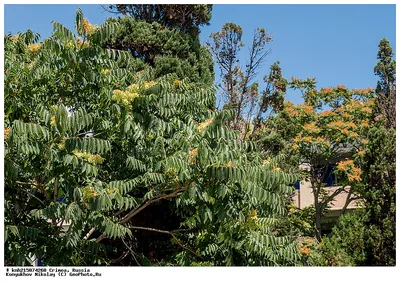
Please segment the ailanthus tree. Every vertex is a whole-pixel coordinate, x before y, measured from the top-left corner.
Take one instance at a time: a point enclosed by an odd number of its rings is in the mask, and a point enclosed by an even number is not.
[[[24,265],[30,257],[40,257],[46,265],[98,265],[117,264],[123,260],[134,265],[164,264],[199,265],[292,265],[298,262],[297,244],[289,237],[279,235],[271,228],[277,216],[285,213],[284,198],[292,191],[289,185],[297,178],[293,175],[285,173],[277,167],[278,160],[264,160],[251,142],[238,142],[238,133],[231,131],[227,124],[234,111],[212,111],[215,107],[215,90],[182,80],[173,74],[156,78],[150,70],[135,72],[129,67],[137,62],[128,52],[101,48],[120,27],[118,23],[108,22],[99,27],[91,25],[78,8],[74,33],[55,21],[53,35],[39,43],[38,36],[29,32],[5,36],[5,180],[5,259],[8,265]],[[156,205],[166,205],[167,224],[153,221],[149,214]],[[143,232],[168,236],[151,243],[143,241]],[[145,243],[156,252],[165,247],[160,258],[142,250]],[[60,228],[65,224],[69,224],[66,230]]]
[[[374,123],[372,116],[374,102],[372,98],[374,89],[366,89],[350,90],[343,86],[322,88],[318,91],[315,87],[315,79],[302,80],[293,78],[289,85],[293,88],[301,89],[305,102],[296,106],[289,102],[285,102],[282,110],[278,116],[272,118],[268,123],[273,126],[285,142],[283,152],[287,153],[293,166],[300,166],[306,179],[311,182],[315,206],[315,226],[317,239],[321,240],[321,218],[324,212],[337,195],[343,192],[348,192],[348,197],[343,208],[343,212],[350,202],[359,198],[357,192],[361,178],[360,162],[368,143],[367,134],[368,130]],[[336,164],[335,174],[341,176],[338,188],[330,192],[326,191],[326,180],[331,171],[329,164]]]

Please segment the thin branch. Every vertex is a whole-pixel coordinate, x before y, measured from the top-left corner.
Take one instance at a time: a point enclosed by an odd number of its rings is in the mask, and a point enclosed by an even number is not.
[[[41,204],[45,206],[45,203],[36,196],[28,191],[26,191],[26,193],[38,200]]]
[[[54,191],[53,198],[54,202],[57,202],[58,190],[58,177],[59,176],[55,177],[54,187]],[[57,225],[57,221],[56,218],[53,218],[52,221],[53,225]]]
[[[54,192],[53,198],[54,202],[57,202],[58,192],[58,187],[59,183],[58,185],[59,180],[58,177],[59,176],[55,177]]]
[[[175,191],[170,194],[158,196],[152,198],[143,203],[134,209],[122,218],[119,222],[119,224],[124,224],[130,220],[133,217],[150,205],[151,203],[156,202],[163,199],[168,199],[174,197],[179,196],[182,191],[186,190],[190,183],[185,186],[181,188],[176,189]],[[106,238],[106,236],[104,233],[96,239],[96,242],[100,243],[99,242]],[[95,230],[93,227],[85,237],[87,239],[92,235]]]
[[[178,245],[182,247],[184,249],[189,251],[198,257],[199,257],[202,259],[203,259],[201,256],[196,253],[191,249],[182,245],[182,244],[177,238],[175,234],[169,231],[156,229],[154,228],[145,227],[135,226],[130,226],[129,229],[143,230],[155,232],[159,233],[168,234],[172,236],[176,241]]]
[[[137,264],[139,265],[137,266],[141,266],[136,258],[135,253],[133,251],[127,244],[122,237],[122,241],[123,243],[129,251]]]
[[[107,6],[106,8],[106,5],[101,4],[101,7],[107,12],[115,14],[121,14],[121,12],[117,11],[118,12],[111,10],[113,9],[109,9]]]
[[[176,189],[175,191],[170,194],[158,196],[159,197],[155,197],[149,200],[142,205],[136,209],[133,210],[127,214],[124,218],[119,221],[120,224],[123,224],[127,222],[134,216],[144,209],[152,203],[158,201],[162,199],[166,199],[171,198],[177,196],[179,192],[186,190],[186,189],[188,186],[187,184],[185,187]]]
[[[129,253],[128,251],[124,251],[121,256],[116,259],[112,259],[111,262],[112,263],[118,263],[122,261]]]
[[[84,238],[84,240],[86,240],[95,232],[95,228],[91,228],[89,232],[88,232]]]

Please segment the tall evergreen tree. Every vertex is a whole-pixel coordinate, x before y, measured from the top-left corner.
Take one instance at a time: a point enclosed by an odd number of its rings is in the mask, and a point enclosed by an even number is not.
[[[376,92],[377,107],[375,113],[375,119],[376,123],[375,127],[371,128],[368,134],[368,138],[369,142],[363,162],[363,166],[365,185],[362,195],[366,202],[366,209],[369,218],[366,224],[370,228],[367,241],[368,242],[367,255],[367,265],[395,265],[396,249],[396,232],[395,228],[396,224],[395,214],[396,210],[395,204],[396,196],[396,150],[395,146],[396,142],[395,122],[396,112],[395,105],[396,71],[395,67],[397,63],[393,59],[393,52],[387,39],[380,40],[378,56],[379,61],[375,67],[375,72],[379,77]]]
[[[148,23],[157,22],[169,28],[178,29],[184,33],[190,33],[196,35],[200,32],[199,27],[203,25],[208,25],[211,18],[212,4],[205,5],[197,4],[196,5],[190,4],[117,4],[102,7],[108,11],[117,14],[129,16],[138,20],[142,20]]]
[[[383,115],[386,121],[386,128],[396,128],[396,62],[393,58],[393,52],[389,42],[386,38],[385,38],[380,41],[379,47],[379,51],[377,56],[378,62],[374,69],[375,73],[379,78],[376,89],[377,97],[377,109],[379,113]]]
[[[111,5],[111,11],[124,16],[120,17],[107,19],[109,23],[114,22],[119,23],[119,27],[109,40],[102,43],[103,47],[129,51],[136,60],[145,64],[135,66],[134,71],[140,71],[150,66],[154,78],[169,74],[175,74],[179,80],[184,78],[203,86],[211,86],[214,82],[214,74],[212,57],[205,46],[200,45],[199,33],[201,25],[208,24],[211,17],[211,5]]]

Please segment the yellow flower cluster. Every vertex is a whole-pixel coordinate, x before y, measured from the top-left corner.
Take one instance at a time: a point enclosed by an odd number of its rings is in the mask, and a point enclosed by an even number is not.
[[[128,86],[126,90],[129,92],[134,92],[132,93],[139,92],[140,88],[138,84],[132,84]]]
[[[354,92],[366,95],[367,94],[372,93],[376,90],[372,88],[362,88],[354,90]]]
[[[97,29],[97,26],[92,24],[90,24],[89,20],[85,18],[83,20],[84,30],[86,33],[90,35],[91,34]]]
[[[315,113],[314,112],[314,110],[312,106],[308,105],[304,105],[304,107],[302,107],[302,108],[304,112],[304,113],[309,114]]]
[[[52,115],[50,125],[55,126],[56,126],[56,118],[57,117],[53,116]]]
[[[347,113],[343,113],[340,115],[344,118],[353,118],[353,116],[351,114]]]
[[[4,139],[7,139],[9,135],[10,131],[10,128],[4,128]]]
[[[89,46],[90,45],[90,41],[84,41],[80,38],[78,38],[77,41],[78,46],[81,48],[85,48]]]
[[[57,144],[57,146],[60,150],[64,150],[65,148],[65,140],[62,140],[61,142]]]
[[[92,155],[87,159],[89,163],[96,164],[102,164],[104,160],[104,158],[103,158],[98,154],[94,154],[96,155]]]
[[[100,195],[98,194],[100,193],[96,192],[93,186],[89,186],[85,188],[83,193],[83,197],[84,201],[86,201],[93,197]]]
[[[357,151],[357,155],[362,156],[364,155],[366,151],[363,149],[361,149]]]
[[[271,157],[269,157],[265,160],[263,160],[263,165],[266,165],[270,163],[271,159]]]
[[[86,152],[73,151],[74,155],[80,158],[86,159],[89,163],[94,164],[102,164],[104,160],[99,154],[92,154],[85,151]]]
[[[293,150],[297,150],[300,146],[299,147],[299,143],[319,143],[319,146],[323,146],[328,147],[330,146],[330,142],[323,137],[321,136],[316,137],[318,138],[314,138],[311,136],[302,136],[302,134],[300,132],[293,140],[294,144],[290,145]]]
[[[305,246],[302,246],[299,250],[300,253],[304,255],[309,256],[310,254],[310,248],[308,246],[304,245]]]
[[[361,123],[361,127],[368,128],[370,125],[368,119],[364,120],[362,120]]]
[[[251,211],[250,216],[249,214],[250,219],[255,220],[257,220],[258,219],[257,210],[255,209]]]
[[[283,103],[285,108],[292,107],[294,107],[294,104],[293,103],[289,101],[286,101]]]
[[[362,173],[361,169],[357,167],[354,165],[354,161],[346,158],[344,161],[340,161],[337,165],[337,170],[340,171],[344,172],[347,176],[347,177],[350,182],[355,181],[361,181],[361,173]]]
[[[330,123],[327,126],[334,129],[353,129],[357,128],[356,124],[353,122],[352,122],[334,121]]]
[[[107,75],[111,74],[111,70],[107,69],[102,69],[100,72],[102,73],[100,74]]]
[[[326,117],[337,114],[331,110],[326,110],[322,112],[318,115],[321,117]]]
[[[65,41],[63,42],[65,47],[70,48],[76,47],[75,46],[75,45],[74,41]]]
[[[10,38],[12,42],[16,43],[18,41],[19,37],[18,35],[13,35],[15,36],[11,36],[11,38]]]
[[[348,138],[355,138],[359,137],[358,133],[351,131],[348,136],[350,137]]]
[[[295,144],[291,145],[291,147],[293,150],[297,150],[299,147],[299,145],[298,144]]]
[[[313,139],[311,136],[306,136],[304,137],[300,134],[299,134],[292,140],[297,143],[301,142],[305,142],[310,143],[314,140]]]
[[[198,152],[198,149],[196,148],[194,149],[189,152],[189,156],[192,158],[196,156]]]
[[[289,116],[298,116],[299,114],[300,113],[296,110],[292,108],[287,108],[286,111],[288,112]]]
[[[41,43],[37,43],[35,44],[29,44],[28,46],[28,50],[32,53],[36,53],[40,50],[41,46]]]
[[[139,97],[139,94],[136,92],[132,92],[128,90],[129,91],[114,90],[113,93],[112,100],[123,104],[124,106],[128,107],[135,98]]]
[[[284,102],[284,108],[290,117],[291,116],[297,116],[299,114],[297,110],[294,109],[294,104],[292,102],[288,101],[286,102]]]
[[[277,167],[273,168],[273,171],[276,172],[280,172],[281,170],[281,168],[280,167]]]
[[[181,82],[180,80],[175,80],[174,83],[174,87],[177,88],[180,86]]]
[[[306,124],[303,127],[304,130],[308,133],[318,133],[320,132],[320,128],[318,128],[314,122]]]
[[[324,95],[330,94],[333,90],[333,89],[329,87],[327,88],[321,88],[320,93]]]
[[[372,113],[372,109],[370,107],[366,106],[367,107],[363,107],[362,110],[364,112],[368,114],[371,114]]]
[[[107,194],[111,194],[119,191],[119,189],[117,188],[112,188],[114,189],[107,188],[106,191]]]
[[[232,168],[236,168],[236,164],[235,166],[230,160],[226,165],[226,167]]]
[[[351,121],[350,122],[338,121],[333,121],[327,125],[327,127],[341,132],[344,135],[350,138],[357,138],[359,135],[355,132],[352,130],[357,129],[357,127],[355,123]]]
[[[157,82],[151,81],[147,82],[144,82],[144,88],[147,89],[148,89],[157,84]]]
[[[133,93],[138,93],[143,90],[146,90],[157,84],[157,82],[153,81],[146,81],[139,84],[132,84],[127,87],[127,91]]]
[[[204,122],[200,123],[198,127],[198,131],[201,132],[203,131],[213,122],[214,118],[211,118],[209,119]]]
[[[353,99],[350,100],[350,101],[343,106],[337,109],[339,113],[340,112],[344,111],[352,113],[360,112],[368,114],[371,114],[372,112],[372,108],[375,104],[375,100],[373,99],[371,99],[367,101],[361,101]]]

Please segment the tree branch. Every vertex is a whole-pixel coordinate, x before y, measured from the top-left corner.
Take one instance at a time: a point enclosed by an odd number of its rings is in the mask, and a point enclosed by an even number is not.
[[[147,207],[152,203],[156,202],[162,199],[168,199],[179,195],[179,193],[187,189],[187,188],[190,184],[190,183],[185,186],[181,188],[175,189],[175,191],[169,194],[158,196],[156,196],[148,200],[137,207],[130,212],[122,218],[119,222],[119,224],[124,224],[129,221],[129,220]],[[106,236],[104,233],[96,239],[96,242],[100,243],[99,242],[106,238]],[[95,229],[93,227],[85,237],[85,239],[87,239],[94,233]]]
[[[59,186],[58,182],[59,182],[58,176],[56,177],[55,178],[54,191],[53,198],[54,202],[57,202],[58,192],[58,184]]]
[[[122,241],[125,246],[129,251],[134,259],[138,266],[141,266],[136,258],[135,253],[133,251],[127,244],[122,237]]]
[[[57,202],[58,190],[58,177],[59,176],[55,177],[54,187],[53,200],[55,202]],[[53,225],[57,225],[57,221],[56,218],[53,218],[52,221]]]
[[[186,190],[186,189],[188,186],[189,185],[185,186],[186,187],[176,189],[175,191],[170,194],[158,196],[150,199],[137,208],[133,210],[126,215],[125,214],[124,218],[119,221],[120,224],[123,224],[127,222],[134,216],[144,209],[152,203],[158,201],[162,199],[166,199],[171,198],[177,196],[179,192]]]
[[[331,194],[331,195],[326,198],[322,204],[323,207],[325,207],[339,194],[345,190],[345,186],[343,186],[339,188]],[[349,194],[350,196],[350,193]]]
[[[184,246],[183,245],[177,238],[175,234],[169,231],[156,229],[154,228],[145,227],[135,226],[130,226],[129,229],[143,230],[155,232],[159,233],[168,234],[172,236],[176,241],[178,245],[182,247],[184,249],[189,251],[198,257],[199,257],[202,259],[203,259],[201,256],[196,253],[191,249]]]
[[[116,259],[112,259],[111,262],[112,263],[118,263],[122,261],[129,253],[130,252],[124,251],[121,256]]]

